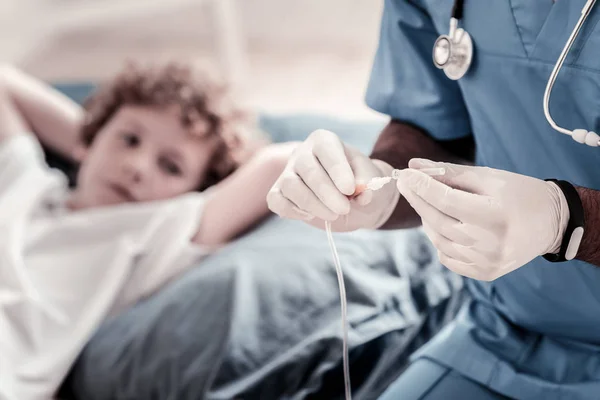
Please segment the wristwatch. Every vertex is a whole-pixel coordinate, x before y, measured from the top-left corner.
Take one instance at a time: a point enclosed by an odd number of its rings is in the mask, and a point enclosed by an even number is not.
[[[560,188],[564,195],[569,208],[569,220],[561,244],[559,252],[555,254],[548,253],[542,256],[550,262],[564,262],[574,259],[578,251],[584,232],[585,220],[584,211],[580,196],[574,186],[570,183],[564,180],[546,179],[546,180],[554,183]]]

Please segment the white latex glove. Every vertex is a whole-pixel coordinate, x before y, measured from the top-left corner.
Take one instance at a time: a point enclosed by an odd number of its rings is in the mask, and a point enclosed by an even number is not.
[[[267,195],[267,202],[270,210],[284,218],[303,220],[319,228],[324,228],[324,221],[334,221],[331,225],[333,231],[348,231],[364,228],[378,228],[390,217],[399,199],[399,194],[392,183],[377,191],[362,191],[361,187],[374,177],[389,176],[393,169],[390,165],[378,160],[372,160],[357,150],[343,143],[334,133],[318,129],[296,148],[286,167]]]
[[[526,176],[495,169],[433,162],[421,159],[412,159],[408,168],[402,171],[397,182],[397,188],[422,218],[424,230],[437,249],[441,263],[458,274],[479,280],[492,281],[522,266],[541,254],[558,252],[569,217],[568,205],[562,191],[553,183]],[[431,167],[442,167],[446,169],[446,175],[433,178],[417,170]]]

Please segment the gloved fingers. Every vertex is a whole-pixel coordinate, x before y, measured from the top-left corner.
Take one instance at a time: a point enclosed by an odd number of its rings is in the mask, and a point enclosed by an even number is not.
[[[354,175],[347,158],[344,144],[334,133],[323,130],[319,130],[312,133],[310,137],[314,144],[312,150],[314,155],[322,166],[339,191],[348,196],[354,192],[355,186],[355,180]]]
[[[467,236],[476,239],[471,247],[481,254],[486,254],[493,256],[500,251],[500,236],[503,232],[497,224],[494,229],[494,225],[485,226],[473,224],[464,224],[456,228],[462,232]]]
[[[461,250],[464,246],[458,245],[446,237],[437,232],[423,220],[423,229],[429,239],[437,250],[457,260],[467,263],[471,261]]]
[[[397,182],[397,187],[401,194],[408,198],[411,191],[419,197],[444,214],[448,215],[455,219],[464,223],[485,223],[498,209],[496,202],[491,197],[469,193],[461,190],[452,188],[424,173],[413,169],[405,169],[400,172]]]
[[[362,192],[357,196],[351,200],[360,206],[367,206],[372,200],[374,195],[373,191],[369,190],[366,190]]]
[[[481,177],[475,173],[478,167],[442,162],[435,162],[427,159],[415,158],[409,161],[408,167],[412,169],[439,168],[444,168],[445,174],[433,177],[438,181],[452,188],[475,194],[484,194],[482,188],[481,181]]]
[[[351,149],[346,152],[349,158],[349,162],[354,173],[356,185],[357,189],[365,187],[370,180],[375,177],[379,177],[384,175],[369,157],[357,151]],[[354,198],[357,204],[364,206],[368,205],[372,200],[374,195],[372,190],[364,190]]]
[[[508,262],[503,262],[502,267],[498,269],[498,261],[503,261],[500,255],[501,251],[496,254],[489,252],[482,252],[473,248],[465,247],[460,248],[460,246],[456,245],[464,258],[470,260],[469,264],[448,254],[444,254],[444,262],[440,257],[441,262],[450,269],[462,275],[475,279],[483,281],[492,281],[514,269],[514,263],[512,260]]]
[[[377,177],[382,177],[383,173],[379,169],[373,162],[369,157],[359,152],[352,149],[348,149],[347,152],[348,160],[354,174],[355,182],[357,185],[364,184],[366,185],[372,178]]]
[[[488,229],[477,226],[468,226],[469,234],[477,235],[478,239],[475,245],[463,251],[481,270],[478,279],[488,281],[493,280],[513,270],[518,260],[523,261],[518,263],[520,266],[532,260],[536,255],[525,251],[526,257],[523,256],[523,251],[517,249],[530,248],[531,243],[525,243],[523,247],[515,247],[503,239],[503,236],[512,235],[507,230]],[[528,253],[532,255],[527,256]]]
[[[478,280],[483,280],[487,281],[493,279],[488,277],[488,273],[474,262],[466,262],[456,259],[451,256],[440,251],[438,251],[438,258],[441,264],[452,271],[462,276]]]
[[[347,214],[350,210],[350,203],[347,197],[340,192],[335,185],[314,155],[310,153],[299,155],[294,165],[295,172],[312,192],[316,195],[321,202],[328,208],[339,215]]]
[[[322,220],[333,221],[337,219],[339,215],[334,212],[321,202],[317,196],[309,189],[298,175],[290,172],[281,177],[280,186],[281,193],[285,198],[289,200],[301,210]]]
[[[391,176],[394,170],[392,166],[380,160],[372,159],[355,150],[350,157],[351,163],[357,182],[357,194],[354,198],[359,205],[366,206],[377,196],[381,198],[391,198],[389,206],[395,206],[395,204],[390,204],[395,202],[397,198],[397,194],[393,192],[390,197],[389,189],[381,188],[383,190],[367,190],[367,184],[374,178],[382,178]]]
[[[427,224],[430,228],[454,242],[466,246],[472,246],[475,242],[475,237],[469,235],[464,229],[464,224],[461,222],[445,214],[425,201],[412,191],[405,191],[405,198],[420,216],[424,225]]]
[[[273,212],[283,218],[309,221],[315,218],[313,216],[300,209],[288,199],[284,197],[278,188],[274,188],[269,191],[267,195],[267,200],[268,208]]]

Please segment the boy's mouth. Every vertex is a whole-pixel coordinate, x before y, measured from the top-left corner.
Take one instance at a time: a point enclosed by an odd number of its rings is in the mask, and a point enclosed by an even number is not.
[[[112,184],[112,183],[108,185],[111,190],[119,197],[129,202],[135,202],[136,200],[135,198],[127,188],[123,186],[116,184]]]

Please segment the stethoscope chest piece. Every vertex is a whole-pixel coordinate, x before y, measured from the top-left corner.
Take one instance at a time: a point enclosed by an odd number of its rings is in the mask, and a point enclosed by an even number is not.
[[[447,77],[453,80],[458,80],[466,74],[471,65],[473,57],[473,43],[469,33],[461,28],[458,28],[451,31],[450,35],[441,35],[435,42],[433,50],[433,61],[436,67],[443,70]]]

